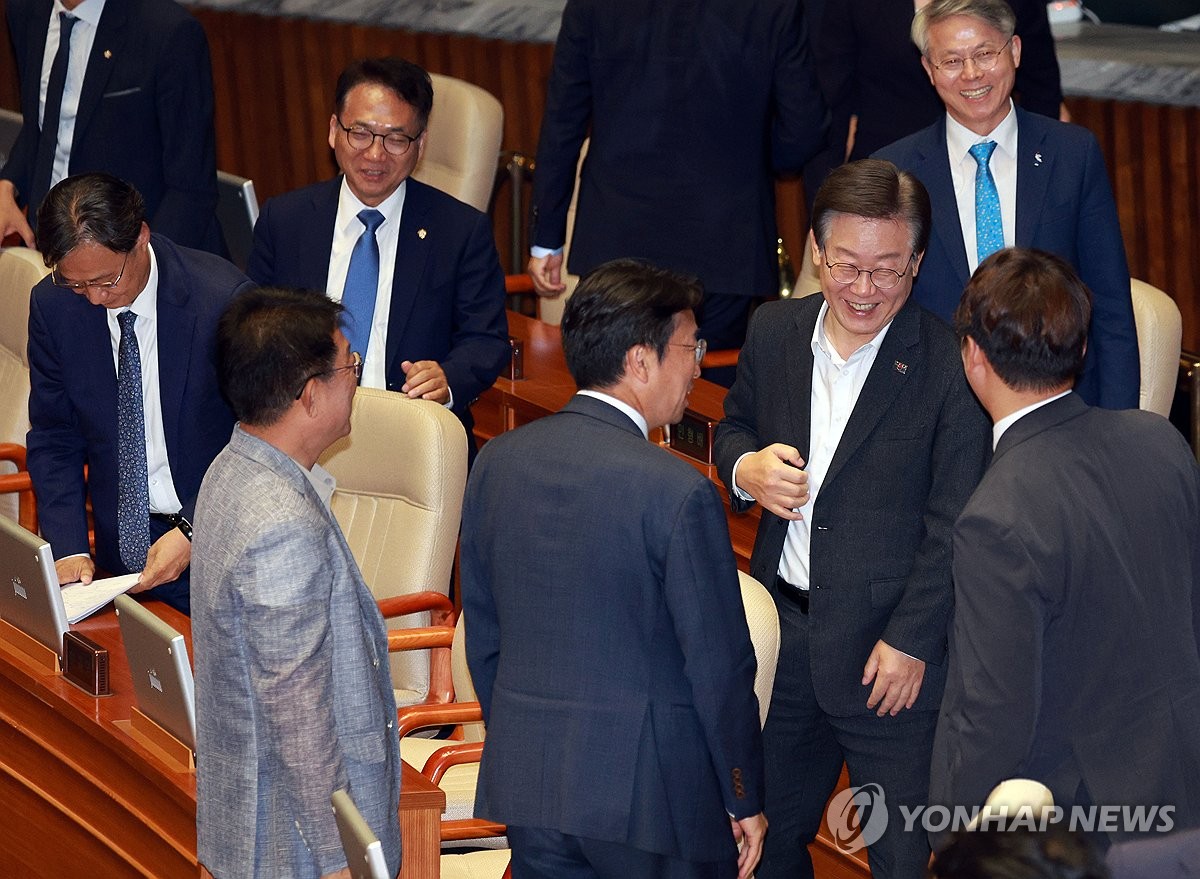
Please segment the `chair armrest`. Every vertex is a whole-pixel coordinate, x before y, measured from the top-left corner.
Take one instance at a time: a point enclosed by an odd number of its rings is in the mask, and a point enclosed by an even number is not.
[[[403,707],[397,710],[397,732],[400,737],[406,736],[419,729],[436,726],[481,722],[483,718],[479,702],[464,702],[444,704],[422,704]]]
[[[432,626],[391,630],[387,631],[389,653],[407,650],[438,648],[451,649],[454,629],[446,626]]]
[[[454,766],[480,762],[484,746],[484,742],[468,742],[448,745],[437,750],[429,757],[421,770],[421,774],[435,784],[439,784],[448,769]]]
[[[504,836],[506,832],[506,825],[476,818],[441,821],[440,827],[440,837],[442,842]]]
[[[26,450],[24,446],[13,443],[0,443],[0,461],[8,461],[16,467],[17,473],[0,475],[0,494],[18,493],[18,523],[25,529],[36,534],[38,529],[36,496],[34,492],[31,478],[26,468]]]
[[[438,626],[448,626],[453,627],[455,620],[454,606],[447,596],[439,592],[423,591],[379,599],[377,603],[385,619],[426,611],[431,612],[431,624]]]
[[[506,294],[510,295],[517,294],[531,294],[535,292],[531,275],[526,274],[505,275],[505,286]]]
[[[0,460],[8,461],[14,464],[20,472],[26,470],[26,448],[18,443],[5,443],[0,443]]]
[[[702,368],[708,369],[712,368],[736,366],[740,353],[740,349],[723,349],[719,350],[712,350],[707,352],[701,363]]]

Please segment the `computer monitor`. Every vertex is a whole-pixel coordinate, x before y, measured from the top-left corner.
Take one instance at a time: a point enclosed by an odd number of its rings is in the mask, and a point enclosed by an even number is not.
[[[231,261],[244,271],[253,245],[253,229],[259,214],[259,207],[253,181],[222,171],[218,171],[218,193],[217,216]]]
[[[68,629],[64,606],[50,545],[45,540],[23,528],[11,519],[0,517],[0,617],[54,652],[62,661],[63,651],[63,635]]]
[[[183,635],[128,595],[119,595],[115,600],[122,639],[133,683],[136,704],[140,711],[195,752],[196,730],[193,676]]]
[[[353,879],[390,879],[382,849],[382,845],[357,808],[347,791],[343,789],[334,792],[331,799],[336,821],[350,871]]]

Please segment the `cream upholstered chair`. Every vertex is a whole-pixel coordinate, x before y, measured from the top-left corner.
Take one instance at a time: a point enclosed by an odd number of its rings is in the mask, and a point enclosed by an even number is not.
[[[754,688],[759,703],[760,725],[765,723],[769,708],[777,666],[781,639],[778,613],[773,599],[767,589],[758,581],[745,572],[739,571],[740,588],[751,639],[757,662],[757,669]]]
[[[1140,409],[1155,412],[1165,417],[1169,415],[1178,379],[1182,332],[1181,313],[1172,298],[1157,288],[1139,279],[1131,279],[1131,292],[1139,351],[1140,371]]]
[[[504,116],[502,106],[494,96],[478,86],[447,76],[431,74],[435,99],[428,123],[424,155],[413,173],[415,179],[441,190],[485,213],[488,211],[496,179]]]
[[[0,248],[0,444],[8,443],[23,447],[29,427],[28,404],[30,385],[27,351],[27,339],[30,291],[48,272],[39,252],[23,247]],[[0,515],[16,518],[18,503],[16,494],[0,495]],[[0,474],[12,474],[17,468],[10,460],[0,461]],[[14,480],[8,480],[8,485],[0,476],[0,491],[9,491]],[[22,454],[13,448],[10,453],[15,457]]]
[[[466,438],[461,422],[446,408],[430,401],[412,400],[394,392],[359,387],[354,400],[351,433],[327,449],[319,462],[338,480],[331,506],[367,583],[378,600],[429,590],[444,595],[449,588],[466,478]],[[407,705],[425,699],[429,688],[429,656],[423,651],[392,654],[391,669],[398,704]],[[426,624],[427,615],[411,615],[389,622],[393,629]]]

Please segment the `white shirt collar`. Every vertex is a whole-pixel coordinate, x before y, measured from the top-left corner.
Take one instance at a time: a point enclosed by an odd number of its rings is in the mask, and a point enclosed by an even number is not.
[[[580,395],[591,397],[603,401],[616,408],[625,414],[637,425],[644,437],[648,439],[648,425],[646,420],[640,412],[622,400],[602,392],[594,390],[586,389],[576,392]]]
[[[93,27],[97,27],[105,5],[106,0],[85,0],[73,9],[68,10],[60,0],[55,0],[52,9],[52,16],[57,16],[60,12],[65,12],[86,23]]]
[[[407,178],[399,184],[396,190],[379,204],[373,207],[362,203],[351,189],[343,174],[339,195],[339,203],[335,228],[342,230],[354,222],[353,234],[357,237],[362,228],[357,216],[361,211],[371,209],[379,211],[385,218],[383,226],[390,225],[394,228],[402,213],[407,185]]]
[[[332,495],[336,489],[336,478],[326,470],[318,463],[314,463],[311,471],[301,466],[300,468],[315,490],[327,509],[330,505]]]
[[[946,118],[946,134],[950,155],[960,160],[968,156],[969,149],[980,142],[995,141],[998,149],[1002,150],[1011,157],[1015,157],[1017,152],[1018,128],[1014,106],[1010,97],[1009,102],[1009,112],[1004,118],[991,132],[982,136],[965,127],[948,114]]]
[[[829,310],[828,301],[823,301],[818,314],[816,324],[811,342],[811,346],[814,356],[822,354],[839,369],[853,359],[863,354],[867,349],[872,348],[878,349],[890,328],[893,318],[871,339],[853,352],[849,358],[842,358],[833,344],[827,337],[824,326]]]
[[[1021,418],[1041,407],[1071,393],[1071,388],[1056,395],[1039,401],[1010,414],[994,424],[993,431],[993,449],[994,451],[1004,433]]]

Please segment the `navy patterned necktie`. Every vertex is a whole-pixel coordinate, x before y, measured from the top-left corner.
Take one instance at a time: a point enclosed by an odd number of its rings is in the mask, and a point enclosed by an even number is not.
[[[989,166],[990,159],[997,145],[993,140],[971,146],[969,151],[977,164],[975,184],[975,206],[977,249],[978,262],[982,262],[991,254],[1004,248],[1004,240],[1000,205],[997,187]]]
[[[62,100],[70,53],[70,41],[73,28],[78,19],[67,12],[59,12],[60,31],[58,48],[53,61],[48,82],[40,136],[28,198],[30,225],[36,225],[36,211],[49,190],[58,143]]]
[[[379,280],[380,258],[376,232],[384,220],[383,214],[373,209],[365,209],[356,216],[365,227],[355,244],[352,252],[341,302],[349,317],[345,333],[352,351],[358,352],[365,360],[367,356]]]
[[[121,333],[118,351],[117,411],[118,421],[118,529],[119,551],[122,562],[131,573],[144,569],[149,547],[149,514],[148,477],[144,417],[142,374],[139,349],[134,327],[137,315],[129,310],[117,315]]]

